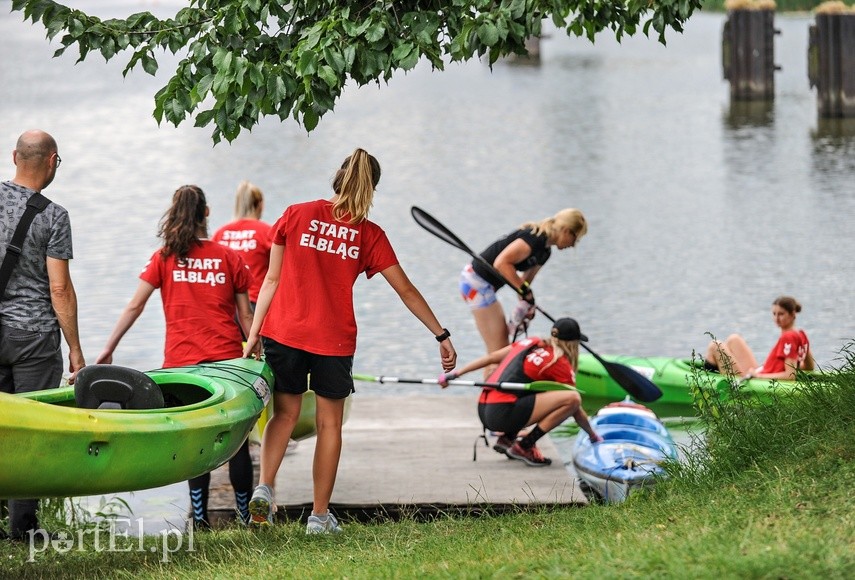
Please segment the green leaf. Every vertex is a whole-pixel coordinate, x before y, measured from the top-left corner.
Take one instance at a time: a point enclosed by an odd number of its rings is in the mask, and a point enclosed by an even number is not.
[[[344,56],[335,48],[328,46],[323,49],[324,59],[327,64],[331,66],[334,71],[338,74],[345,72],[347,65]]]
[[[268,84],[267,89],[269,97],[273,103],[277,103],[285,99],[285,98],[288,93],[285,83],[280,76],[274,76],[268,79]]]
[[[303,111],[303,124],[307,132],[310,132],[315,129],[319,121],[319,115],[315,112],[313,108],[309,107],[307,110]]]
[[[395,47],[392,52],[392,59],[399,61],[406,58],[413,51],[415,47],[412,43],[408,42],[402,42]]]
[[[215,115],[215,110],[208,110],[198,113],[196,116],[195,127],[204,127],[208,125],[213,119]]]
[[[365,33],[366,40],[370,43],[373,43],[380,40],[385,34],[386,30],[383,24],[379,22],[375,22],[369,26]]]
[[[143,70],[149,74],[155,76],[158,69],[158,63],[148,52],[144,52],[141,56]]]
[[[317,69],[317,63],[318,59],[317,54],[311,51],[306,51],[301,54],[297,67],[298,72],[303,76],[309,76],[315,73]]]
[[[356,51],[356,47],[353,45],[349,45],[344,48],[343,55],[345,63],[345,69],[349,71],[352,67],[355,60]]]
[[[493,46],[498,42],[499,34],[497,27],[492,22],[484,22],[478,29],[478,38],[485,46]]]
[[[338,85],[339,79],[334,70],[328,65],[322,65],[318,70],[318,76],[330,87],[334,87]]]

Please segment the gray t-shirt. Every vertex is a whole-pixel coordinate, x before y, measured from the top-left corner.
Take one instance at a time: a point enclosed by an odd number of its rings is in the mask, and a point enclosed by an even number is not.
[[[55,313],[52,307],[46,261],[46,257],[69,261],[73,256],[71,226],[67,210],[55,203],[50,203],[33,221],[25,238],[22,254],[11,276],[4,296],[0,298],[0,324],[17,329],[39,332],[49,332],[59,328]],[[0,183],[0,202],[2,206],[0,217],[0,262],[5,258],[7,247],[26,208],[26,203],[35,192],[10,181]]]

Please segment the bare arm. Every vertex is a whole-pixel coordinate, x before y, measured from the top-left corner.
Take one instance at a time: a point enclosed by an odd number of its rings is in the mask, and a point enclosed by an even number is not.
[[[69,370],[72,374],[68,382],[73,383],[76,373],[85,366],[85,362],[79,338],[78,312],[76,293],[71,279],[68,261],[47,257],[46,263],[52,306],[62,333],[69,349]]]
[[[244,357],[253,356],[260,361],[261,351],[261,344],[259,338],[259,333],[273,297],[279,284],[282,260],[284,252],[284,245],[273,244],[271,248],[268,270],[259,292],[255,310],[249,330],[246,334],[247,338],[243,353]]]
[[[528,258],[532,252],[532,248],[523,239],[516,239],[503,250],[495,259],[493,265],[514,288],[520,288],[525,281],[531,282],[538,271],[534,268],[530,269],[523,276],[519,276],[516,271],[515,264]]]
[[[399,264],[385,269],[381,273],[400,298],[405,305],[435,336],[440,335],[444,332],[443,328],[422,295],[409,279]],[[446,338],[439,345],[443,370],[448,371],[455,367],[457,355],[450,339]]]
[[[252,325],[253,318],[253,314],[247,292],[235,294],[235,298],[238,318],[244,336],[248,336]]]
[[[578,410],[573,415],[573,416],[578,426],[588,434],[592,442],[602,441],[602,438],[594,430],[590,423],[587,415],[583,408],[580,406]]]
[[[134,295],[121,314],[103,350],[96,360],[96,364],[112,364],[114,350],[116,349],[121,339],[134,323],[143,311],[147,301],[156,288],[144,280],[140,282]]]
[[[487,354],[473,360],[459,368],[454,374],[459,377],[469,372],[483,368],[491,364],[497,364],[501,362],[510,351],[513,346],[509,345],[500,349]]]
[[[787,358],[784,363],[785,365],[785,370],[777,373],[757,373],[749,372],[747,378],[755,377],[760,378],[768,379],[791,380],[795,380],[796,376],[796,369],[798,364],[798,360],[793,358]]]

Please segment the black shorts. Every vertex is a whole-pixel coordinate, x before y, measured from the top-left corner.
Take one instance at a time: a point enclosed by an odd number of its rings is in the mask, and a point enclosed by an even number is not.
[[[534,408],[535,394],[519,397],[515,403],[498,403],[490,404],[478,403],[478,415],[483,425],[489,430],[506,433],[517,433],[528,425]]]
[[[310,388],[319,396],[331,399],[344,399],[355,391],[352,375],[353,356],[328,356],[315,354],[281,344],[263,336],[265,359],[273,371],[275,380],[274,391],[291,394],[303,394]]]

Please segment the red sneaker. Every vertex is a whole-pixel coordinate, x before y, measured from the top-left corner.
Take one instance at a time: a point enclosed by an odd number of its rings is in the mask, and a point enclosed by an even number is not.
[[[548,466],[552,463],[551,459],[544,457],[536,445],[528,449],[522,448],[519,442],[515,442],[507,451],[506,453],[508,457],[524,461],[527,465],[539,467],[542,466]]]

